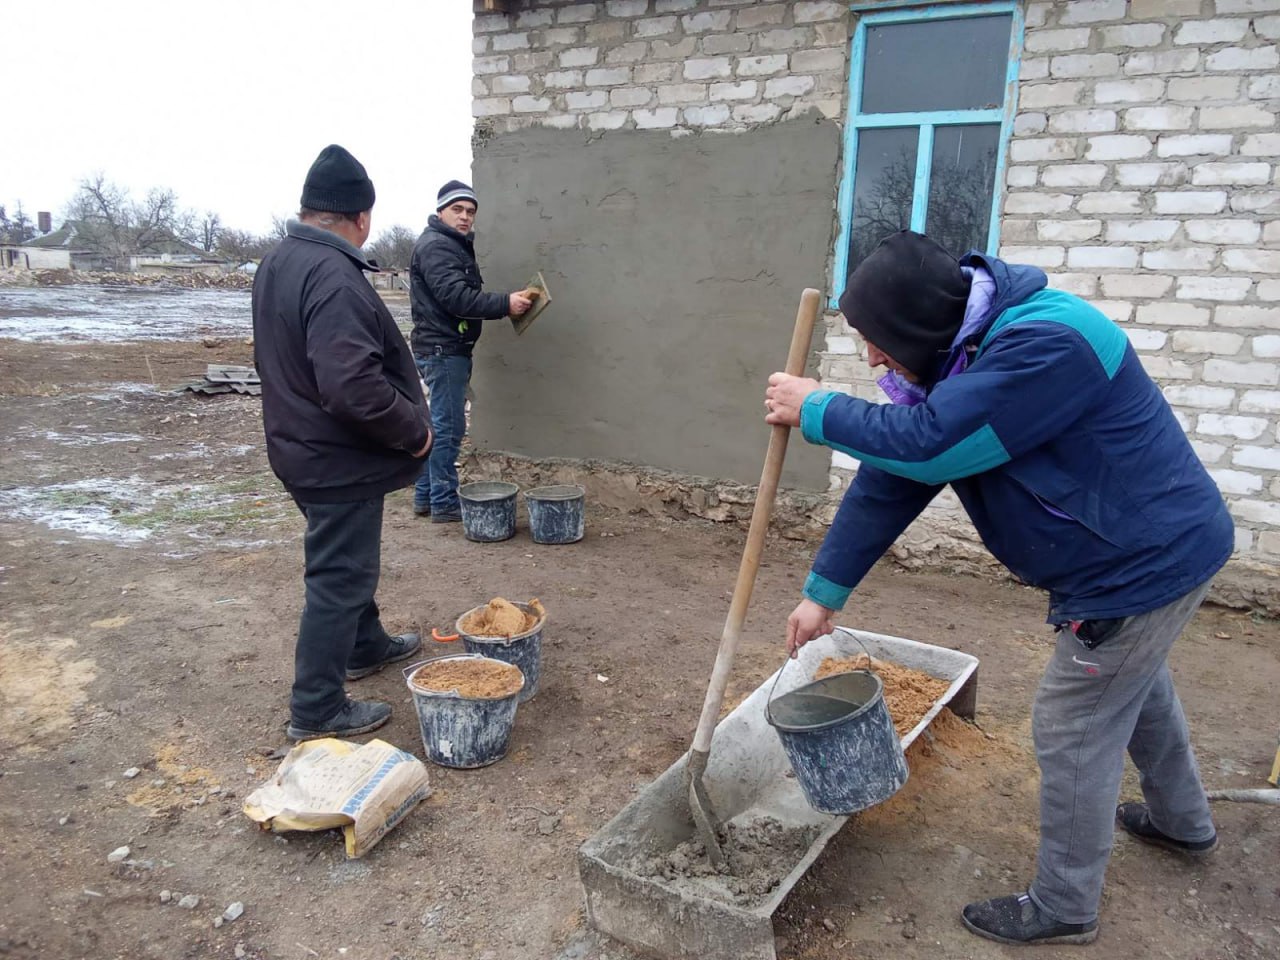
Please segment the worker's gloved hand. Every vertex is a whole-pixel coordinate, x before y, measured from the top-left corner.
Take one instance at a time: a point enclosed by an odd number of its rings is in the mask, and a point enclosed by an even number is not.
[[[772,425],[783,425],[791,427],[799,427],[801,406],[808,395],[822,387],[818,381],[810,378],[797,377],[781,372],[775,372],[769,377],[765,403],[767,412],[766,422]]]
[[[788,656],[793,659],[797,656],[800,648],[812,639],[834,632],[834,625],[832,615],[834,611],[819,604],[805,597],[787,619],[787,646]]]
[[[532,305],[532,300],[526,296],[524,290],[510,294],[509,299],[509,314],[514,317],[520,316],[527,312]]]

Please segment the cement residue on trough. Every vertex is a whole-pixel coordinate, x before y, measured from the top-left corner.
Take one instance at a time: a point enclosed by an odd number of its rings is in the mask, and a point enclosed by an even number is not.
[[[817,828],[789,828],[770,816],[741,822],[731,820],[721,829],[721,841],[728,864],[727,874],[716,873],[700,840],[691,839],[681,843],[668,853],[638,857],[629,868],[638,876],[662,879],[668,885],[694,895],[744,905],[754,904],[767,898],[806,853],[819,832]]]

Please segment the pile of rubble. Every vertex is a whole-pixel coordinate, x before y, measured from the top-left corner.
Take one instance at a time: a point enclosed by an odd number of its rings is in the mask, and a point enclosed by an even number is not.
[[[166,276],[100,271],[88,271],[57,269],[36,270],[0,269],[0,286],[61,286],[78,285],[166,287],[188,289],[251,289],[254,276],[239,271],[213,275],[194,273]]]

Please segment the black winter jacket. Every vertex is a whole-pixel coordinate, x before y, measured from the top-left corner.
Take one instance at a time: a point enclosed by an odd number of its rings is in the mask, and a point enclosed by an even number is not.
[[[471,235],[465,235],[445,225],[438,216],[432,215],[425,230],[415,244],[410,267],[413,352],[419,356],[429,356],[439,346],[446,354],[470,356],[482,330],[483,319],[501,319],[509,313],[509,294],[482,292],[482,278],[477,264]]]
[[[421,460],[413,456],[430,438],[428,409],[410,350],[382,300],[362,273],[373,268],[356,248],[332,232],[290,220],[287,237],[264,258],[255,277],[252,296],[255,360],[262,383],[263,417],[270,465],[289,492],[303,502],[350,502],[380,495],[410,484],[420,473]]]

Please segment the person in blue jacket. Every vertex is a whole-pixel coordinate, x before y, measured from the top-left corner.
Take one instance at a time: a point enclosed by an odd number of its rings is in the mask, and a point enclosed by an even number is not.
[[[1099,902],[1116,823],[1140,840],[1195,858],[1213,851],[1218,840],[1166,658],[1233,549],[1233,524],[1219,492],[1120,327],[1077,296],[1048,288],[1044,272],[973,252],[958,260],[926,236],[907,231],[888,237],[850,276],[839,309],[865,340],[869,362],[889,370],[879,381],[892,402],[882,405],[824,389],[814,380],[774,373],[766,393],[767,423],[799,426],[806,440],[843,452],[861,461],[786,626],[788,652],[832,630],[832,618],[879,557],[947,484],[951,485],[989,550],[1021,580],[1048,591],[1048,622],[1058,628],[1057,642],[1033,703],[1033,737],[1041,773],[1040,840],[1035,877],[1027,891],[967,905],[961,919],[972,932],[1004,943],[1091,942],[1097,935]],[[1118,804],[1126,747],[1139,772],[1145,802]]]

